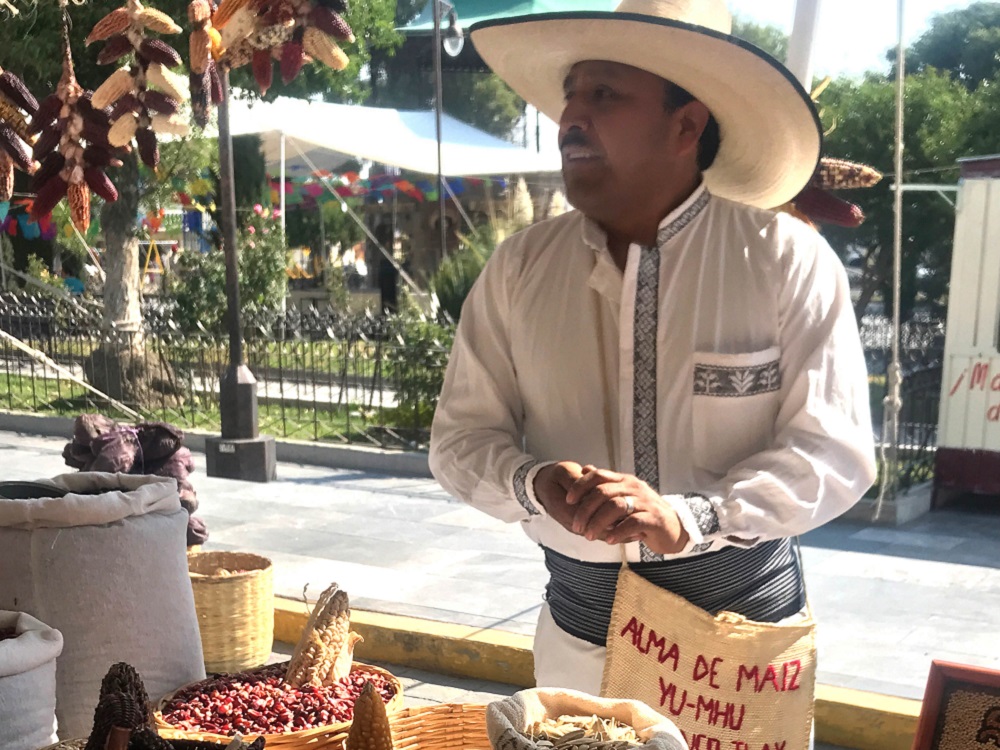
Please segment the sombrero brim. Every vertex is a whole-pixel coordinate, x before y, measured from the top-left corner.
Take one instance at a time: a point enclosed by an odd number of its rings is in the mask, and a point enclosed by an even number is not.
[[[685,88],[708,107],[720,125],[721,145],[715,163],[704,175],[706,186],[715,195],[758,207],[773,208],[788,202],[804,187],[815,171],[822,145],[822,127],[810,97],[785,67],[761,50],[743,40],[697,26],[645,15],[610,12],[572,12],[528,15],[476,23],[469,31],[479,55],[516,93],[557,122],[563,108],[563,83],[571,66],[583,60],[602,60],[625,64],[654,73]]]

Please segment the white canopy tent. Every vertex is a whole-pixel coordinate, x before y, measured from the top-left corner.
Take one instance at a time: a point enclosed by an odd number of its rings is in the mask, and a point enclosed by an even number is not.
[[[261,136],[266,163],[269,169],[280,171],[284,152],[284,171],[289,176],[301,176],[313,172],[313,167],[333,171],[352,159],[362,159],[425,174],[437,174],[434,111],[410,111],[328,103],[278,97],[273,103],[232,100],[230,115],[232,135],[257,134]],[[447,176],[484,176],[560,171],[559,152],[540,153],[517,146],[444,114],[442,124],[442,173]]]

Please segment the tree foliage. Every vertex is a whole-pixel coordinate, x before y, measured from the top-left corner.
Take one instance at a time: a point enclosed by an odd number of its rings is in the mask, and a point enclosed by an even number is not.
[[[867,219],[858,229],[822,228],[832,245],[846,258],[853,250],[861,255],[861,294],[856,307],[860,313],[879,294],[888,306],[893,296],[892,274],[893,252],[893,193],[895,84],[887,77],[871,74],[860,81],[842,79],[834,82],[822,96],[827,125],[833,128],[826,139],[825,154],[871,164],[887,176],[876,188],[845,192],[843,196],[863,206]],[[972,94],[946,74],[931,69],[906,77],[904,183],[922,182],[953,185],[957,177],[956,159],[970,154],[968,124],[977,105]],[[954,227],[954,209],[933,192],[908,192],[904,194],[904,235],[901,309],[907,318],[919,302],[938,313],[945,302]]]
[[[945,71],[971,91],[980,84],[995,78],[1000,71],[1000,2],[974,2],[966,8],[938,14],[932,17],[928,30],[922,34],[907,52],[907,72],[918,72],[931,68]],[[888,59],[894,63],[896,54],[894,49],[887,53]]]
[[[789,40],[788,36],[778,28],[771,25],[759,24],[737,16],[733,18],[732,34],[751,43],[765,51],[778,60],[784,62],[787,56]]]

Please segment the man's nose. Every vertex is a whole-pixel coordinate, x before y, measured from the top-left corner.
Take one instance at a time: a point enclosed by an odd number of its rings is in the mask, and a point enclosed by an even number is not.
[[[560,118],[559,125],[560,138],[572,128],[578,128],[586,132],[590,126],[590,119],[585,107],[576,97],[566,103]]]

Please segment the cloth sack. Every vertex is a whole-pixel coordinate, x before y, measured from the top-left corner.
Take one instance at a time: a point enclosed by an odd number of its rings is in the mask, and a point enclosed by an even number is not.
[[[16,638],[0,641],[0,750],[22,750],[47,746],[57,740],[56,710],[56,660],[63,648],[63,638],[59,631],[22,612],[0,611],[0,629],[15,628]]]
[[[676,595],[650,583],[624,565],[620,571],[608,637],[601,694],[608,697],[630,697],[645,702],[676,723],[692,750],[718,750],[737,747],[743,750],[808,750],[810,742],[816,665],[815,626],[810,610],[778,623],[759,623],[728,611],[713,616]]]
[[[95,473],[73,473],[42,481],[52,486],[52,497],[24,500],[0,500],[0,608],[23,610],[61,631],[66,642],[57,669],[57,713],[61,739],[86,736],[90,731],[101,680],[113,662],[128,661],[142,674],[150,696],[154,699],[205,676],[199,630],[186,561],[187,512],[180,507],[175,480],[151,476]]]
[[[613,719],[633,727],[643,743],[640,747],[646,750],[687,750],[687,746],[676,726],[648,706],[634,700],[615,700],[598,698],[579,691],[548,689],[532,689],[519,692],[505,699],[488,704],[486,715],[487,733],[494,750],[536,750],[537,745],[520,733],[534,723],[549,718],[555,719],[563,715],[584,716],[594,715],[606,719]]]

